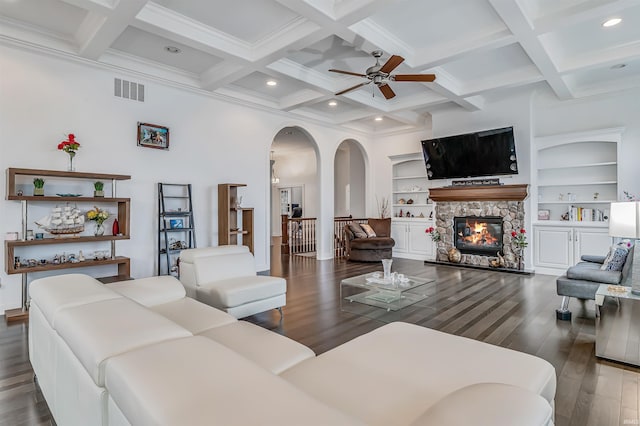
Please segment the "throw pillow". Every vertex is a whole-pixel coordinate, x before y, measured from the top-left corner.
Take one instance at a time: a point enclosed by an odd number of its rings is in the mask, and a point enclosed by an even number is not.
[[[359,224],[354,222],[350,222],[348,225],[349,228],[356,238],[367,238],[367,233],[363,230]]]
[[[376,237],[376,233],[375,232],[371,226],[367,224],[360,224],[361,227],[367,235],[368,238],[371,238]]]
[[[627,247],[617,246],[612,247],[603,264],[600,269],[608,271],[621,271],[623,268],[629,251]]]

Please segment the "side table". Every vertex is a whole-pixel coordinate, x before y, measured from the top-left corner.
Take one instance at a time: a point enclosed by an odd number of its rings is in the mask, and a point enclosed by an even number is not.
[[[621,362],[640,367],[640,296],[633,295],[630,287],[625,287],[625,291],[609,291],[609,285],[601,284],[596,293],[596,308],[600,307],[600,315],[596,319],[596,357]]]

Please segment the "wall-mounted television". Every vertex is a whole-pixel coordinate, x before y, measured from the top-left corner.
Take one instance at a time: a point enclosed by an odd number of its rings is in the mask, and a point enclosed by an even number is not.
[[[462,178],[518,174],[518,169],[513,127],[505,127],[496,129],[432,139],[422,141],[423,150],[428,180],[439,179]]]

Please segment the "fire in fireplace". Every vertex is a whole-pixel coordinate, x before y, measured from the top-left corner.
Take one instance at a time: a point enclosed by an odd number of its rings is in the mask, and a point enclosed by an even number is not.
[[[503,221],[501,217],[487,217],[467,216],[465,217],[454,217],[454,238],[455,246],[461,253],[491,256],[495,256],[497,252],[502,251],[503,241]]]

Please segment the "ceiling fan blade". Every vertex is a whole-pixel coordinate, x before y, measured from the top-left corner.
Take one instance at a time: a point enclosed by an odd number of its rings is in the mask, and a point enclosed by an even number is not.
[[[330,72],[340,73],[343,74],[355,76],[364,77],[368,77],[364,74],[363,74],[347,71],[333,69],[329,69]]]
[[[382,84],[384,85],[379,85],[378,87],[386,99],[390,99],[396,96],[394,92],[388,84]]]
[[[392,55],[388,60],[380,69],[380,72],[386,73],[388,74],[398,66],[404,61],[403,57],[396,55]]]
[[[434,74],[399,74],[390,77],[395,81],[406,81],[427,82],[433,82],[436,77]]]
[[[339,92],[334,95],[341,95],[343,94],[359,88],[370,83],[370,81],[367,81],[354,86]]]

